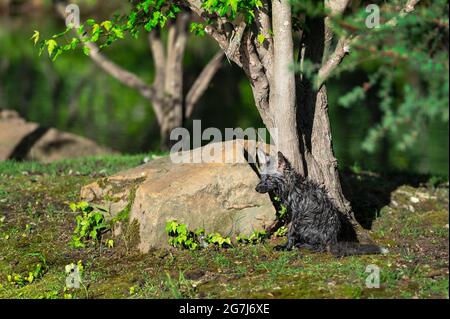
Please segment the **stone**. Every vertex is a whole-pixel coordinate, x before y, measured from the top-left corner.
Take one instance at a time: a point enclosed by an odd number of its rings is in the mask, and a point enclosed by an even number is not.
[[[246,160],[247,156],[255,157],[255,141],[236,140],[210,145],[180,154],[182,158],[193,158],[201,153],[210,155],[209,163],[173,163],[169,156],[154,160],[148,163],[103,179],[82,188],[81,199],[102,205],[108,211],[107,218],[112,218],[127,209],[129,216],[129,224],[138,221],[140,241],[137,248],[142,252],[147,252],[152,248],[169,247],[165,226],[168,221],[174,220],[186,224],[191,231],[202,227],[209,233],[217,232],[224,236],[234,237],[240,235],[247,235],[271,227],[276,220],[275,209],[268,195],[256,193],[255,188],[258,182],[258,177],[254,169]],[[234,158],[237,162],[224,161],[225,158]]]
[[[116,153],[108,148],[100,146],[93,141],[86,138],[69,133],[60,131],[54,128],[47,128],[41,127],[36,123],[28,122],[21,118],[17,112],[10,110],[4,110],[0,109],[0,160],[14,159],[27,160],[46,162],[85,156],[103,155]]]

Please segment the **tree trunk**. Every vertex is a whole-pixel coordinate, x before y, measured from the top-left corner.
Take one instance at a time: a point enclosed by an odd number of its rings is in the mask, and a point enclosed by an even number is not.
[[[350,204],[345,198],[342,191],[336,158],[334,157],[331,130],[328,114],[328,105],[327,94],[325,84],[316,89],[312,81],[303,74],[296,77],[289,67],[294,63],[293,56],[292,34],[290,5],[287,0],[274,0],[272,6],[273,56],[271,67],[266,66],[266,72],[262,72],[257,66],[260,61],[251,50],[252,45],[246,45],[247,49],[244,55],[247,59],[242,65],[250,79],[256,104],[265,124],[269,123],[278,129],[277,147],[292,163],[299,173],[325,186],[333,200],[339,209],[353,218]],[[320,66],[324,58],[325,31],[324,18],[308,21],[308,33],[302,46],[304,50],[302,57]],[[269,94],[268,107],[264,104]],[[244,37],[245,41],[251,37]]]
[[[170,135],[173,129],[183,126],[183,115],[181,101],[172,98],[166,97],[165,101],[165,105],[163,106],[164,116],[161,123],[159,123],[160,131],[160,149],[163,151],[169,151],[172,146],[177,142],[170,139]]]
[[[342,191],[338,169],[338,163],[334,155],[333,149],[331,129],[328,113],[328,102],[326,88],[323,84],[318,91],[311,86],[304,87],[302,91],[304,100],[299,103],[300,113],[304,115],[299,118],[300,147],[304,158],[305,174],[309,178],[326,187],[331,197],[339,209],[352,217],[350,204],[345,198]]]
[[[350,203],[345,198],[342,191],[338,169],[338,164],[333,151],[331,128],[328,113],[328,102],[326,86],[323,84],[318,88],[314,85],[313,80],[303,74],[297,77],[298,112],[297,119],[300,138],[299,142],[305,168],[304,172],[309,178],[326,187],[335,203],[341,211],[352,216]],[[304,54],[300,55],[302,59],[306,59],[317,65],[322,65],[324,58],[326,41],[325,40],[326,34],[325,22],[323,18],[314,18],[307,21],[307,27],[303,39]]]
[[[304,169],[301,157],[298,140],[299,140],[296,119],[296,100],[295,75],[289,67],[294,64],[294,49],[292,32],[291,13],[291,6],[288,0],[273,0],[272,5],[273,39],[273,54],[272,75],[269,80],[270,84],[270,93],[269,104],[272,111],[273,122],[278,131],[275,141],[278,148],[289,160],[298,172],[304,173]]]

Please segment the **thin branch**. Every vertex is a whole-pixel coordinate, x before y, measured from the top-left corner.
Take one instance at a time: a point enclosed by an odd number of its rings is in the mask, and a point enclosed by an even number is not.
[[[186,97],[185,105],[186,107],[186,118],[190,118],[193,112],[195,106],[204,93],[208,87],[212,79],[215,75],[222,65],[222,62],[224,54],[225,53],[221,50],[216,54],[203,69],[191,87]]]
[[[360,36],[348,37],[343,37],[339,40],[335,50],[328,60],[324,63],[320,69],[318,74],[317,87],[319,87],[328,79],[331,74],[342,61],[344,59],[345,55],[349,53],[351,45],[361,38]],[[416,5],[420,0],[408,0],[404,7],[402,9],[399,14],[400,17],[403,17],[409,13],[413,12]],[[395,26],[397,23],[397,16],[385,23],[390,26]]]
[[[331,26],[331,19],[335,17],[343,14],[349,3],[349,0],[325,0],[325,7],[329,12],[328,16],[325,19],[325,41],[324,46],[323,63],[329,58],[331,44],[334,36]]]
[[[408,0],[404,7],[401,10],[398,16],[401,18],[414,11],[415,7],[420,0]],[[397,24],[397,16],[386,22],[387,25],[392,26],[396,26]]]
[[[153,83],[153,87],[159,92],[163,92],[164,88],[165,71],[166,59],[164,47],[159,30],[152,30],[148,35],[149,44],[153,59],[155,70],[155,78]]]
[[[84,42],[84,44],[89,50],[89,56],[100,68],[123,84],[138,91],[143,97],[151,101],[155,99],[156,96],[154,87],[146,83],[135,74],[123,68],[101,53],[99,47],[95,43],[89,42]],[[55,4],[57,12],[65,19],[66,15],[65,10],[66,6],[63,2],[58,2]],[[162,110],[154,105],[155,114],[159,123],[162,119]],[[77,35],[81,40],[85,40],[85,37],[77,33]]]
[[[325,64],[321,67],[318,73],[318,87],[323,84],[324,81],[329,78],[330,75],[342,61],[347,53],[349,53],[350,47],[350,39],[343,37],[339,39],[336,48],[332,55],[328,59]]]

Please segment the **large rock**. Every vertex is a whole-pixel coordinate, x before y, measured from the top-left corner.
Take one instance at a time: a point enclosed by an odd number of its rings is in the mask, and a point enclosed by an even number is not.
[[[37,123],[27,122],[19,116],[17,112],[10,110],[0,110],[0,160],[14,159],[27,160],[33,160],[46,162],[83,156],[113,154],[112,150],[98,145],[91,140],[66,132],[62,132],[57,129],[40,127]]]
[[[129,211],[129,224],[138,222],[139,228],[139,237],[138,248],[145,253],[152,247],[168,247],[168,240],[165,230],[166,222],[172,220],[187,224],[189,229],[204,228],[207,233],[218,232],[225,236],[248,235],[257,230],[265,229],[275,221],[275,210],[268,195],[259,194],[254,190],[259,178],[246,160],[247,154],[254,156],[255,151],[254,142],[239,140],[210,145],[180,154],[184,158],[197,156],[202,152],[210,156],[210,163],[195,163],[174,164],[170,157],[161,158],[130,170],[125,171],[83,187],[81,191],[82,199],[100,204],[109,211],[109,219],[121,213]],[[235,161],[229,159],[234,157]]]

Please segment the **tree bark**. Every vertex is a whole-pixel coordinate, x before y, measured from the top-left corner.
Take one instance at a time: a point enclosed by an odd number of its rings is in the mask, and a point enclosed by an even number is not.
[[[300,148],[304,158],[305,175],[316,182],[326,187],[335,203],[340,210],[352,217],[351,208],[350,204],[345,198],[342,191],[338,169],[338,164],[333,151],[331,127],[328,112],[328,102],[326,86],[323,84],[314,83],[312,78],[308,78],[305,73],[297,77],[298,83],[297,90],[299,98],[297,119],[300,137]],[[309,60],[314,64],[320,66],[327,63],[324,54],[327,54],[327,43],[331,40],[323,18],[316,18],[312,19],[307,19],[304,39],[302,46],[304,49],[304,55],[300,58]]]
[[[272,0],[272,7],[273,52],[272,77],[270,81],[270,91],[269,104],[272,111],[273,122],[278,131],[277,137],[275,140],[277,147],[291,163],[296,170],[302,174],[306,173],[305,172],[299,147],[299,139],[296,118],[296,100],[295,75],[291,68],[294,64],[294,49],[292,32],[291,11],[291,6],[288,0]]]

